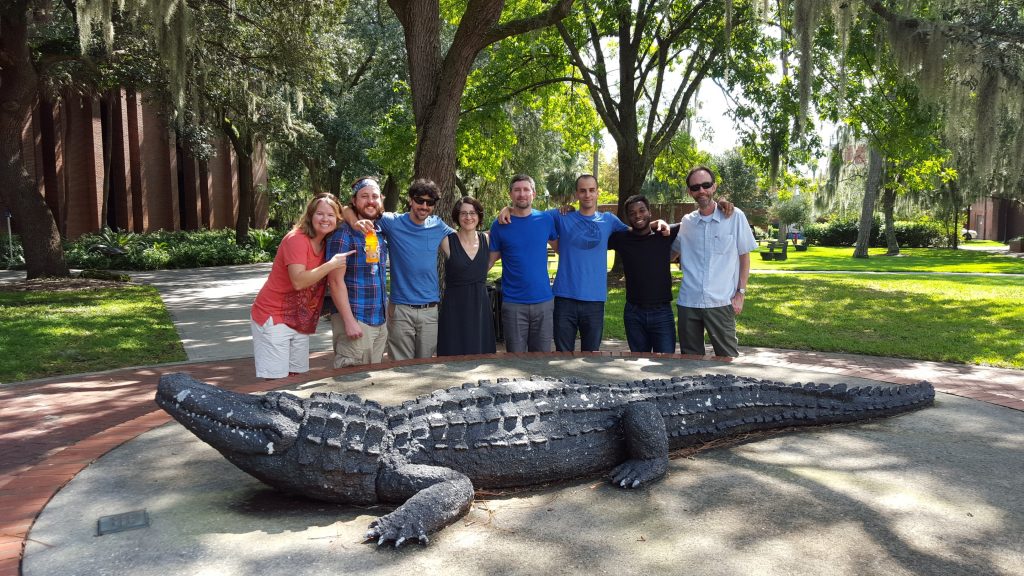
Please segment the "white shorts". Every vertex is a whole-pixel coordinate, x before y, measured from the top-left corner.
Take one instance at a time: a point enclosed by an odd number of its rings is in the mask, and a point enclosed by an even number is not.
[[[250,323],[253,341],[256,376],[262,378],[282,378],[288,376],[290,372],[304,373],[309,371],[309,336],[298,332],[285,324],[273,324],[273,318],[269,317],[262,327],[250,318]]]

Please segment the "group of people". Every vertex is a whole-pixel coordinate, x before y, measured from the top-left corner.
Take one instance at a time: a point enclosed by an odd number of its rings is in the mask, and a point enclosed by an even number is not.
[[[598,351],[602,339],[607,288],[607,250],[617,250],[627,282],[624,321],[630,351],[674,353],[677,334],[682,353],[704,355],[704,331],[708,332],[716,356],[738,356],[735,317],[742,311],[749,272],[749,253],[757,246],[744,213],[727,202],[713,200],[717,187],[714,171],[702,165],[689,173],[685,182],[697,208],[674,226],[652,218],[648,200],[642,194],[629,197],[624,205],[628,226],[612,214],[597,211],[598,183],[594,175],[584,174],[575,181],[577,209],[534,210],[535,182],[529,175],[515,175],[509,185],[510,206],[502,210],[488,233],[480,230],[484,209],[474,197],[461,197],[450,214],[457,230],[433,213],[441,193],[433,181],[418,179],[408,188],[409,212],[384,212],[380,184],[372,176],[354,181],[349,205],[342,206],[330,193],[314,197],[294,229],[283,238],[269,277],[252,306],[252,328],[257,375],[268,379],[308,371],[308,335],[314,332],[326,286],[331,287],[327,305],[332,324],[335,368],[381,362],[386,350],[391,360],[496,352],[495,333],[485,276],[501,260],[502,323],[507,352],[573,350],[578,336],[582,351]],[[679,258],[684,275],[677,301],[678,324],[673,317],[670,261]],[[553,285],[548,276],[548,246],[560,255]],[[440,294],[437,260],[439,252],[446,259],[444,298]],[[387,289],[390,257],[390,295]]]

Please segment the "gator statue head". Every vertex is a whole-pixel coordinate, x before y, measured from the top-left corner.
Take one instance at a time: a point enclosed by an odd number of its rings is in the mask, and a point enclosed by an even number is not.
[[[380,455],[380,441],[383,437],[383,412],[375,402],[364,402],[356,397],[333,394],[316,394],[306,400],[285,392],[270,392],[264,395],[250,395],[231,392],[198,381],[182,372],[161,377],[156,396],[157,404],[198,437],[216,449],[236,466],[264,482],[284,491],[330,501],[370,503],[377,501],[374,484]],[[356,426],[350,427],[348,435],[323,438],[325,431],[344,429],[345,415],[358,414],[363,417],[375,410],[377,425],[370,434],[359,433]],[[317,468],[316,478],[312,480],[294,471],[311,466]],[[323,460],[324,447],[336,452],[337,458]]]
[[[358,503],[391,502],[401,506],[372,523],[366,538],[399,546],[412,539],[425,543],[428,536],[467,512],[476,487],[494,489],[547,483],[609,471],[611,482],[626,489],[648,485],[667,473],[669,451],[751,431],[864,420],[908,411],[931,404],[935,392],[930,384],[852,387],[841,384],[787,384],[723,374],[606,385],[542,378],[464,384],[386,408],[353,395],[316,393],[306,400],[281,391],[259,396],[224,391],[179,373],[161,377],[156,402],[186,427],[243,470],[281,490],[327,501]]]

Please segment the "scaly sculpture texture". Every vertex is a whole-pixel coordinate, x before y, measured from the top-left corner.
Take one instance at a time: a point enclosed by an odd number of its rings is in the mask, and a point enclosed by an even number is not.
[[[498,489],[553,482],[608,471],[612,482],[624,488],[638,488],[665,475],[670,451],[745,432],[787,427],[858,421],[912,410],[932,404],[935,389],[926,382],[905,386],[848,387],[844,385],[789,384],[725,375],[648,380],[610,386],[546,378],[488,381],[435,392],[396,406],[386,406],[351,395],[318,392],[305,399],[283,392],[249,395],[225,391],[180,373],[162,376],[155,400],[164,410],[243,471],[285,492],[333,502],[361,504],[395,503],[401,506],[370,524],[366,539],[400,546],[409,540],[427,544],[428,536],[467,513],[476,488]]]

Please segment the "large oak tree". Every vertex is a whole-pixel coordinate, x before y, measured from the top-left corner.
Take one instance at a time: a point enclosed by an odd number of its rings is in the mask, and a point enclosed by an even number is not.
[[[479,54],[487,47],[503,39],[554,24],[567,16],[574,0],[556,0],[541,10],[504,21],[502,17],[508,17],[505,0],[468,0],[449,42],[445,42],[444,27],[439,0],[388,0],[389,5],[403,26],[416,131],[416,148],[414,158],[414,177],[435,180],[444,195],[435,212],[445,215],[454,204],[456,192],[456,137],[463,93],[469,75]]]

